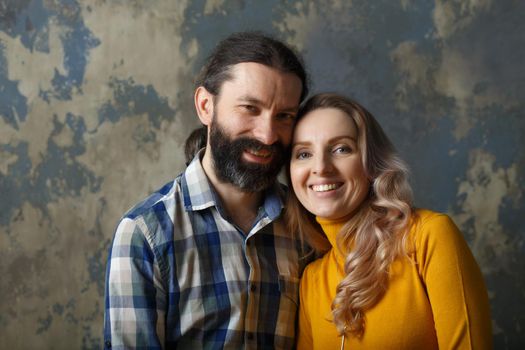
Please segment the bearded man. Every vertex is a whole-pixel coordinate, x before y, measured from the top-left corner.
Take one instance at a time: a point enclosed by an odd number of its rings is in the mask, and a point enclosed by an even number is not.
[[[276,180],[290,143],[298,106],[307,94],[307,75],[299,57],[284,43],[259,33],[247,32],[233,34],[218,44],[200,74],[194,96],[196,111],[206,129],[206,147],[200,150],[182,174],[140,203],[123,216],[116,230],[108,260],[106,283],[105,328],[105,349],[144,348],[160,349],[175,348],[287,349],[294,347],[296,313],[298,301],[298,284],[303,265],[299,258],[298,243],[287,230],[281,219],[284,189]]]

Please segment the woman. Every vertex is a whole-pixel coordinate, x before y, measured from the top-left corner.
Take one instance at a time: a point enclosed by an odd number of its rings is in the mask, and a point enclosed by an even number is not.
[[[398,157],[391,143],[373,116],[356,102],[334,94],[321,94],[310,98],[301,109],[293,138],[289,177],[295,194],[290,195],[287,213],[292,232],[298,232],[322,257],[308,265],[301,280],[298,340],[297,349],[440,349],[488,349],[492,347],[492,338],[488,299],[482,275],[466,243],[454,223],[446,215],[412,207],[406,167]]]

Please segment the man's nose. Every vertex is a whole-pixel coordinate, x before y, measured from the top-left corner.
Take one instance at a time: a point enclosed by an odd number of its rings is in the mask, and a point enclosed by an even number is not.
[[[266,145],[271,145],[275,143],[278,139],[276,127],[273,116],[260,116],[257,120],[253,132],[255,138],[260,142]]]

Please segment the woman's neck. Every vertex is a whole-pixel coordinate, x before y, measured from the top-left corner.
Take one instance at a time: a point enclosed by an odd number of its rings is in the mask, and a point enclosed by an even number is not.
[[[352,217],[352,215],[348,215],[342,218],[334,219],[329,219],[320,217],[316,217],[316,221],[319,223],[322,228],[332,247],[337,249],[337,237],[341,229]]]

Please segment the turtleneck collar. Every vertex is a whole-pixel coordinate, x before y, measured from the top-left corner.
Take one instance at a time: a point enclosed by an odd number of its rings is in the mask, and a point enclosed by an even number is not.
[[[344,217],[337,219],[332,220],[332,219],[323,218],[316,216],[316,220],[320,225],[322,227],[323,231],[328,239],[334,250],[340,253],[337,244],[337,235],[341,229],[348,221],[352,216],[351,214]]]

